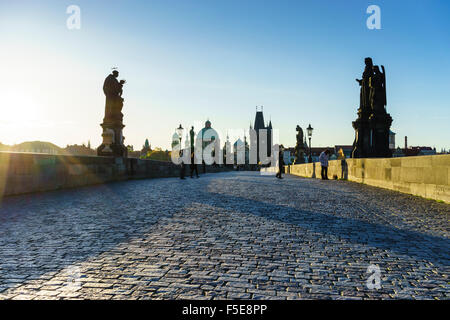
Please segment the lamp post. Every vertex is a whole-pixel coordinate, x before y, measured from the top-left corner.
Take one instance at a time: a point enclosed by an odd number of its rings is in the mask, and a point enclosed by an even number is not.
[[[181,156],[182,148],[181,141],[182,143],[182,136],[184,128],[183,128],[181,124],[180,125],[176,130],[179,137],[180,152],[180,156]]]
[[[309,155],[308,162],[311,163],[312,163],[312,155],[311,144],[311,140],[313,129],[311,126],[311,125],[310,123],[307,129],[307,132],[309,140]]]

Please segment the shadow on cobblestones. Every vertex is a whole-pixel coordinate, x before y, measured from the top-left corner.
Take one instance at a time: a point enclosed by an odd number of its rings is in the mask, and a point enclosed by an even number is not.
[[[116,247],[119,243],[125,243],[134,237],[140,237],[153,224],[169,219],[176,212],[181,210],[185,202],[173,203],[173,196],[164,192],[164,186],[179,182],[173,179],[159,179],[159,187],[154,194],[148,184],[142,188],[149,181],[135,181],[114,183],[77,189],[11,197],[4,199],[0,206],[0,292],[27,280],[36,279],[45,274],[49,275],[75,263],[80,262]]]
[[[426,282],[433,274],[431,263],[437,268],[436,281],[442,286],[449,271],[448,206],[439,204],[433,207],[425,200],[345,182],[334,181],[326,182],[288,177],[281,181],[251,173],[239,172],[206,175],[199,179],[182,181],[172,178],[122,182],[70,190],[6,198],[0,205],[0,293],[27,283],[31,286],[34,279],[48,280],[65,268],[83,263],[92,264],[93,272],[106,276],[84,295],[90,297],[108,287],[106,281],[112,278],[118,286],[130,280],[114,280],[118,278],[143,279],[139,261],[152,261],[152,265],[162,269],[152,269],[150,278],[136,287],[136,295],[153,288],[159,297],[174,297],[174,293],[194,287],[202,294],[216,290],[214,286],[225,286],[224,297],[256,298],[265,289],[282,288],[281,297],[300,297],[288,290],[303,290],[301,295],[317,293],[325,297],[331,286],[338,288],[355,272],[344,267],[358,262],[357,270],[364,272],[368,262],[373,261],[395,269],[389,280],[401,279],[402,272],[412,271],[412,282],[419,278]],[[190,256],[205,260],[206,270],[186,258]],[[241,283],[230,280],[229,273],[239,271]],[[177,283],[176,278],[183,278],[190,283]],[[176,289],[170,290],[164,286],[177,285]],[[194,277],[205,277],[205,284]],[[177,266],[184,261],[192,266]],[[248,282],[252,274],[256,282]],[[156,281],[165,275],[166,281]],[[217,280],[207,282],[207,277]],[[214,263],[218,258],[226,260]],[[128,274],[130,268],[136,274]],[[417,209],[410,208],[413,203]]]
[[[296,210],[287,206],[272,205],[266,202],[255,201],[250,199],[216,193],[210,193],[203,203],[216,207],[243,213],[250,213],[263,218],[276,220],[303,228],[306,232],[320,233],[326,236],[330,235],[339,239],[344,239],[352,243],[367,245],[381,249],[394,251],[399,254],[406,255],[417,259],[431,261],[435,264],[446,266],[450,266],[450,240],[442,237],[433,236],[413,231],[401,230],[394,227],[364,221],[350,217],[344,218],[322,213],[316,211]]]

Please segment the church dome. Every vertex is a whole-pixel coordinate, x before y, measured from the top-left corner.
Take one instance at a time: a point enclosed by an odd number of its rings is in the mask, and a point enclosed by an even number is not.
[[[215,140],[218,136],[216,131],[211,127],[211,123],[208,119],[205,123],[205,127],[201,129],[200,133],[200,137],[206,141],[211,141]],[[207,136],[205,138],[205,133],[208,132]]]

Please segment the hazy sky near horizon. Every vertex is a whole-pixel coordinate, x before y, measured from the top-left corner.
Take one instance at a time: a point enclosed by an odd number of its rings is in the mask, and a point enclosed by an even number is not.
[[[279,129],[281,144],[294,147],[297,123],[305,129],[309,123],[314,127],[313,146],[325,146],[353,143],[354,133],[351,122],[355,120],[359,99],[359,87],[354,78],[360,78],[364,67],[364,57],[371,56],[376,64],[385,66],[387,74],[388,111],[394,119],[392,130],[397,133],[397,145],[403,146],[404,136],[408,136],[409,145],[425,145],[450,149],[450,1],[359,1],[355,0],[337,1],[172,0],[150,1],[26,1],[0,0],[0,142],[10,144],[33,140],[49,141],[61,146],[91,142],[94,148],[101,143],[101,124],[104,114],[103,82],[113,66],[119,67],[120,77],[127,80],[124,90],[124,141],[139,150],[147,137],[153,146],[169,148],[174,130],[180,123],[186,128],[194,124],[198,131],[209,117],[214,129],[222,133],[232,129],[246,129],[254,120],[256,105],[263,105],[266,120],[271,119],[274,127]],[[366,27],[367,7],[373,4],[381,8],[381,30],[370,30]],[[81,30],[68,30],[66,8],[74,4],[81,8]]]

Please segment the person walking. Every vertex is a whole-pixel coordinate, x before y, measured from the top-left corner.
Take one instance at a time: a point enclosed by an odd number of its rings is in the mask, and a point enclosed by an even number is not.
[[[328,177],[328,161],[330,153],[330,152],[328,149],[324,151],[319,155],[319,159],[321,166],[321,174],[322,180],[329,180]]]
[[[279,152],[278,167],[278,171],[276,175],[277,178],[282,179],[282,172],[284,164],[283,151],[283,147],[281,144]]]
[[[190,173],[190,177],[193,178],[193,176],[194,170],[197,178],[199,178],[198,167],[197,163],[195,163],[195,152],[192,152],[191,155]]]

